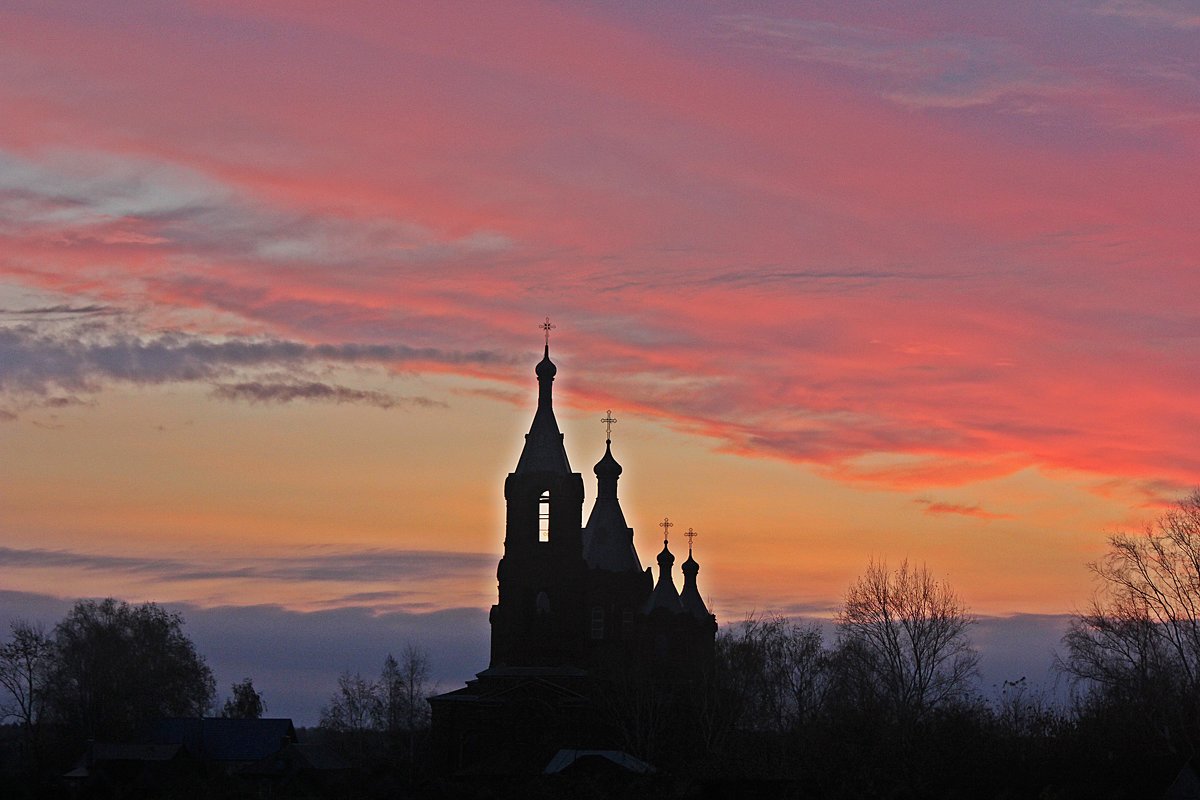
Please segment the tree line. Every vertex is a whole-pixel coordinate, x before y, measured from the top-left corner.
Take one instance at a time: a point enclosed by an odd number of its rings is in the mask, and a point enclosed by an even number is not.
[[[210,669],[182,629],[182,618],[152,603],[134,605],[112,599],[78,601],[52,631],[22,620],[12,621],[8,640],[0,648],[0,683],[9,695],[0,712],[19,726],[22,761],[36,768],[49,756],[73,749],[88,739],[118,741],[134,736],[147,721],[155,718],[199,716],[211,708],[215,695],[215,683]]]
[[[231,685],[229,696],[219,705],[213,673],[184,630],[182,617],[153,603],[131,604],[110,598],[102,600],[79,600],[51,630],[24,620],[12,620],[7,638],[0,646],[0,723],[0,778],[40,779],[51,784],[84,752],[86,741],[133,742],[155,721],[163,718],[217,716],[257,720],[268,709],[264,697],[249,677]],[[398,755],[414,759],[419,735],[428,725],[429,658],[420,648],[410,645],[403,647],[400,662],[388,654],[379,682],[344,674],[322,715],[320,733],[361,761],[364,751],[355,736],[373,730],[405,737]]]
[[[660,746],[652,756],[688,775],[774,781],[796,797],[1159,797],[1181,768],[1200,756],[1200,492],[1176,504],[1142,532],[1112,535],[1105,557],[1088,565],[1096,579],[1096,593],[1085,610],[1072,616],[1054,665],[1072,689],[1067,703],[1050,702],[1022,678],[1004,682],[997,696],[985,696],[978,687],[978,655],[969,637],[976,620],[950,586],[921,565],[874,562],[848,588],[829,635],[821,625],[792,622],[780,614],[756,614],[720,632],[713,666],[703,685],[688,691],[682,713],[664,717],[652,737]],[[632,732],[645,731],[650,714],[624,714],[619,723]]]
[[[689,687],[682,708],[631,685],[613,687],[612,722],[625,736],[626,749],[679,776],[776,781],[798,797],[1020,797],[1142,796],[1161,793],[1163,779],[1200,754],[1200,491],[1180,502],[1143,532],[1114,534],[1104,557],[1089,566],[1096,578],[1096,595],[1071,621],[1055,665],[1075,689],[1068,705],[1051,704],[1019,680],[1006,682],[1000,697],[984,698],[977,686],[978,654],[969,638],[975,619],[955,591],[921,564],[873,562],[848,589],[829,635],[818,625],[795,623],[778,614],[755,614],[720,631],[712,665],[698,685]],[[133,605],[111,599],[79,601],[51,631],[17,620],[0,648],[0,709],[24,769],[62,769],[86,739],[125,741],[152,719],[217,713],[239,717],[261,717],[266,702],[249,678],[232,686],[229,698],[218,707],[213,674],[184,631],[182,618],[152,603]],[[388,757],[418,764],[429,720],[429,656],[417,646],[405,646],[398,659],[388,655],[377,678],[343,672],[321,715],[320,732],[359,763]]]

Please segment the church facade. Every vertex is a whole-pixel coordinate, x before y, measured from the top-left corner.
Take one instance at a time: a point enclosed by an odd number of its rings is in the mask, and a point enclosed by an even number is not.
[[[683,590],[677,590],[673,577],[674,557],[664,536],[657,583],[650,568],[643,569],[617,494],[622,468],[613,455],[610,436],[595,468],[596,494],[586,525],[583,521],[585,490],[582,474],[572,471],[553,409],[553,384],[558,370],[550,359],[548,338],[543,358],[535,368],[538,387],[537,408],[516,467],[505,479],[506,524],[503,555],[497,567],[498,599],[490,612],[491,639],[490,664],[463,688],[432,698],[434,749],[443,771],[470,774],[526,774],[540,771],[559,749],[630,749],[626,715],[641,702],[629,695],[648,694],[657,702],[684,702],[689,689],[698,686],[712,661],[716,619],[703,602],[697,584],[698,564],[690,554],[682,566]],[[672,524],[663,520],[664,534]]]

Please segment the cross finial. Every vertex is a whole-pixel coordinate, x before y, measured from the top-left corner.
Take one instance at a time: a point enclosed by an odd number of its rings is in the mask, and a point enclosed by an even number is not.
[[[670,522],[669,517],[664,517],[664,520],[658,525],[664,529],[664,544],[666,544],[669,537],[669,528],[674,527],[674,523]]]
[[[699,535],[698,532],[694,531],[690,526],[689,528],[683,535],[688,538],[689,546],[689,558],[692,553],[692,546],[694,538]]]
[[[548,315],[545,319],[544,323],[539,324],[539,327],[545,331],[545,343],[548,348],[548,346],[550,331],[556,328],[556,325],[552,324]]]
[[[619,420],[613,417],[611,409],[606,411],[606,417],[602,418],[601,422],[606,424],[606,441],[611,441],[611,426]]]

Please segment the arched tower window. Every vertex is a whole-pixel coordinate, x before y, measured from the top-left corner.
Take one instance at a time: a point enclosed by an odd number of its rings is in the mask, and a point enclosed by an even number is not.
[[[538,542],[548,542],[550,537],[550,493],[548,489],[542,493],[539,500],[539,508],[538,521],[539,523],[538,536]]]

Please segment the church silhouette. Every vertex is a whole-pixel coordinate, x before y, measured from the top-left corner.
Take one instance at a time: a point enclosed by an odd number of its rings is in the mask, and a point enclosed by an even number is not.
[[[538,406],[516,468],[505,480],[506,524],[503,555],[497,567],[498,601],[490,610],[491,640],[490,664],[463,688],[431,698],[432,740],[437,763],[444,772],[463,774],[529,774],[541,772],[560,750],[584,750],[647,756],[654,748],[640,715],[682,713],[699,691],[712,664],[716,619],[706,606],[697,587],[698,563],[692,558],[690,542],[695,533],[689,529],[689,557],[682,565],[683,590],[678,592],[672,574],[675,558],[668,547],[669,518],[662,521],[664,535],[657,584],[649,568],[643,570],[617,494],[622,468],[612,453],[611,412],[603,419],[609,430],[604,454],[596,464],[597,494],[586,526],[582,522],[584,483],[581,474],[572,471],[553,409],[553,384],[558,369],[549,357],[549,319],[544,356],[536,366]]]

